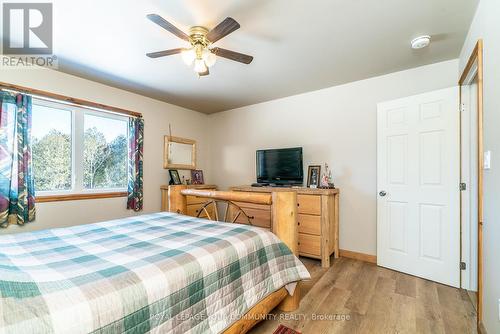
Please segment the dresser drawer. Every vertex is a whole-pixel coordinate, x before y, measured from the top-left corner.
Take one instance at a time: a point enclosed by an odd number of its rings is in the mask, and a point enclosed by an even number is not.
[[[271,227],[271,214],[270,210],[265,210],[246,208],[241,208],[249,218],[252,225],[260,227],[269,228]],[[240,215],[236,221],[238,223],[244,224],[248,224],[248,221],[244,215],[240,213]],[[232,215],[233,218],[237,211]]]
[[[269,205],[263,204],[259,204],[240,202],[234,202],[234,204],[242,208],[256,209],[263,210],[271,210],[271,206]]]
[[[207,199],[207,198],[198,197],[189,195],[190,196],[186,196],[187,205],[198,204],[203,204],[210,200]]]
[[[190,216],[197,217],[199,212],[202,211],[202,212],[199,217],[200,218],[208,218],[205,212],[202,208],[204,204],[190,204],[192,205],[187,205],[187,215]],[[214,205],[208,205],[206,208],[212,220],[215,220],[215,210]]]
[[[319,236],[321,233],[321,218],[320,216],[304,214],[298,214],[298,225],[299,233],[303,233],[315,235]]]
[[[298,195],[297,197],[298,209],[298,213],[308,214],[315,215],[320,215],[321,213],[321,197],[318,195]]]
[[[305,255],[311,255],[315,256],[320,257],[321,253],[321,240],[320,236],[311,235],[307,234],[299,233],[299,253]]]
[[[186,196],[187,205],[196,204],[203,204],[207,202],[207,201],[211,201],[211,199],[200,197],[188,195],[189,196]],[[215,188],[208,188],[206,189],[202,189],[200,190],[207,191],[214,191],[217,189]]]

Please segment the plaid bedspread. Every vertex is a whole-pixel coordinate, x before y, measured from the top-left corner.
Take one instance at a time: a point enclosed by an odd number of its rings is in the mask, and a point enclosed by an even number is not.
[[[215,222],[169,213],[158,213],[88,225],[0,236],[0,333],[142,333],[146,332],[165,333],[220,333],[263,298],[287,284],[310,277],[302,263],[270,232],[249,226]]]

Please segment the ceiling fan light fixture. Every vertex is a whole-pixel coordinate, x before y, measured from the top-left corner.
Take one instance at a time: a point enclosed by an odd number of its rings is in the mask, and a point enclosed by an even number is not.
[[[186,65],[191,66],[195,60],[196,58],[196,53],[193,47],[189,49],[185,49],[181,54],[183,60]]]
[[[197,73],[201,73],[206,72],[207,68],[207,67],[204,60],[202,59],[196,59],[194,62],[194,69]]]
[[[205,62],[206,66],[211,67],[216,63],[216,55],[209,50],[210,49],[205,49],[202,57]]]
[[[217,47],[210,49],[211,44],[221,39],[240,28],[240,24],[230,17],[226,18],[211,30],[201,26],[194,26],[189,29],[189,34],[187,34],[157,14],[150,14],[146,17],[151,21],[167,31],[190,44],[189,48],[177,48],[148,53],[145,55],[150,58],[156,58],[178,54],[180,53],[184,63],[188,66],[193,68],[196,73],[200,76],[208,76],[210,73],[209,68],[215,64],[218,57],[219,57],[245,64],[251,64],[253,57],[245,54]]]

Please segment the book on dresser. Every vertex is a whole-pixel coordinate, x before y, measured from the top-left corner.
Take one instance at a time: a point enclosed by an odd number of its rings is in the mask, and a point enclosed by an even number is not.
[[[339,197],[340,193],[339,189],[316,189],[301,187],[266,187],[239,186],[235,187],[230,187],[231,191],[261,193],[269,193],[279,191],[297,191],[297,214],[299,233],[299,255],[312,258],[320,259],[323,267],[330,267],[330,257],[333,253],[336,259],[339,257]],[[272,227],[272,217],[270,205],[262,205],[243,203],[235,203],[240,206],[251,221],[252,225],[268,228]],[[244,223],[244,217],[241,217],[241,223]]]

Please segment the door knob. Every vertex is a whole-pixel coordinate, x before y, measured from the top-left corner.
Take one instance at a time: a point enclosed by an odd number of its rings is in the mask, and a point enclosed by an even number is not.
[[[387,192],[383,190],[379,192],[379,194],[382,198],[383,197],[387,195]]]

